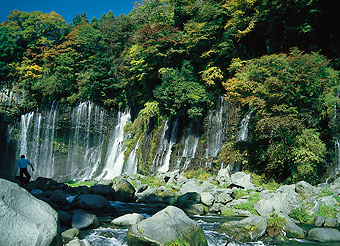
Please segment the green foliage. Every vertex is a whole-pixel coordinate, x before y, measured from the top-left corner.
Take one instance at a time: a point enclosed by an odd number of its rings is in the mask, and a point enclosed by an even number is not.
[[[90,180],[88,181],[69,181],[65,182],[66,185],[72,187],[76,187],[83,186],[92,187],[95,183],[95,181]]]
[[[184,177],[188,178],[189,179],[195,178],[201,180],[208,180],[209,177],[212,177],[212,174],[205,169],[204,168],[200,168],[196,170],[189,170],[184,173]]]
[[[268,227],[272,228],[273,227],[277,227],[282,229],[283,228],[287,225],[287,221],[286,218],[282,217],[280,217],[277,213],[273,212],[268,215],[267,214],[268,222]]]
[[[235,214],[232,209],[227,209],[222,211],[222,215],[226,217],[231,217],[235,216]]]
[[[217,158],[217,163],[220,163],[218,164],[224,163],[225,165],[229,165],[233,166],[235,164],[246,162],[246,151],[240,151],[238,148],[237,143],[231,141],[226,143],[222,146],[222,147]]]
[[[254,204],[260,200],[259,194],[258,193],[254,193],[247,199],[249,200],[245,203],[233,205],[235,206],[233,208],[237,209],[246,210],[250,212],[255,215],[258,215],[254,207]]]
[[[321,205],[318,210],[317,215],[322,216],[326,218],[328,217],[335,218],[336,218],[338,212],[336,208],[337,207],[329,206]]]
[[[299,221],[304,224],[313,224],[313,221],[315,216],[311,216],[304,208],[294,208],[289,215],[292,218]]]
[[[265,172],[280,180],[285,180],[290,183],[302,180],[315,184],[323,168],[323,161],[326,155],[326,146],[322,140],[329,134],[324,128],[325,121],[331,122],[332,114],[331,106],[325,98],[334,98],[336,94],[338,72],[329,68],[328,60],[317,53],[306,54],[296,49],[292,49],[289,55],[270,55],[249,61],[239,67],[235,76],[224,83],[227,99],[243,107],[249,107],[256,111],[249,128],[253,132],[252,141],[247,148],[250,158],[249,167],[259,173]]]
[[[200,84],[199,84],[194,75],[193,67],[191,66],[189,62],[184,62],[182,67],[180,71],[176,69],[168,68],[164,68],[160,70],[160,74],[162,78],[162,84],[154,89],[154,95],[156,99],[160,102],[160,108],[170,116],[174,116],[182,110],[185,110],[190,118],[201,117],[203,116],[203,110],[209,103],[205,88]]]

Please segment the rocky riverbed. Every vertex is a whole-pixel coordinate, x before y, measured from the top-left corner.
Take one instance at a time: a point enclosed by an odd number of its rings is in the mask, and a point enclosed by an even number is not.
[[[228,169],[221,169],[217,175],[205,179],[189,178],[179,170],[166,173],[159,173],[151,177],[139,175],[128,176],[124,175],[111,180],[89,183],[75,188],[48,178],[39,178],[25,187],[33,199],[37,198],[47,203],[57,212],[60,228],[55,230],[62,232],[63,245],[136,245],[156,243],[155,245],[242,245],[247,244],[266,245],[303,244],[316,243],[324,245],[340,245],[340,233],[339,229],[340,215],[340,179],[335,179],[330,182],[313,186],[304,181],[290,185],[283,185],[273,190],[254,185],[250,174],[239,172],[231,174]],[[8,201],[4,203],[9,210],[15,205]],[[17,190],[22,190],[17,185]]]

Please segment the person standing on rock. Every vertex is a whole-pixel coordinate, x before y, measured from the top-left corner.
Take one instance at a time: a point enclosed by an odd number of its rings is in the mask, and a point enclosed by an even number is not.
[[[27,179],[27,184],[31,178],[30,174],[28,172],[27,168],[27,164],[31,166],[33,172],[34,170],[33,165],[31,164],[29,160],[25,159],[25,155],[21,155],[16,167],[14,174],[14,176],[17,172],[19,165],[20,167],[20,184],[22,187],[24,183],[24,179],[23,175],[24,173]]]

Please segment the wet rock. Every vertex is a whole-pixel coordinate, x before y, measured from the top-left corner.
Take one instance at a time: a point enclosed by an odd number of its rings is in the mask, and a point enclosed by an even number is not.
[[[261,215],[265,216],[272,212],[273,208],[274,208],[276,212],[282,212],[280,213],[290,214],[293,209],[301,207],[301,205],[298,198],[299,195],[295,192],[295,185],[292,185],[288,186],[287,185],[280,187],[277,191],[273,192],[265,192],[267,193],[261,192],[259,196],[263,199],[256,203],[254,205],[255,210]]]
[[[126,226],[130,226],[136,224],[141,221],[144,220],[144,216],[141,215],[137,213],[132,213],[134,214],[127,214],[123,216],[121,216],[113,220],[111,223],[116,226],[121,226],[125,227]]]
[[[211,206],[212,206],[215,200],[214,196],[210,193],[206,192],[202,192],[204,193],[201,193],[201,200],[202,204],[203,204],[210,207]]]
[[[63,232],[62,233],[62,237],[64,244],[66,244],[77,237],[78,236],[80,231],[79,230],[78,228],[72,228],[67,230]]]
[[[151,217],[131,226],[127,234],[127,241],[128,245],[166,245],[172,242],[181,241],[184,245],[207,246],[207,242],[202,229],[196,221],[192,220],[180,209],[169,205],[168,207],[160,211]]]
[[[325,217],[323,216],[318,216],[314,218],[314,225],[317,227],[322,227],[324,225],[325,221]]]
[[[4,179],[0,179],[0,229],[1,233],[0,240],[0,245],[20,245],[24,246],[41,245],[54,245],[61,246],[62,242],[57,212],[46,203],[36,198],[17,184]]]
[[[313,186],[310,184],[304,181],[301,181],[297,183],[295,187],[296,192],[304,199],[311,198],[309,197],[317,196],[321,191],[321,189]]]
[[[107,185],[101,184],[96,184],[89,189],[89,193],[91,194],[95,194],[104,196],[106,198],[111,201],[115,201],[116,197],[116,193],[114,189],[111,187]]]
[[[121,178],[117,180],[115,185],[113,186],[116,192],[117,197],[116,195],[118,201],[127,202],[131,202],[135,201],[135,189],[132,185],[131,183],[130,183],[126,180],[122,178]]]
[[[71,227],[72,215],[65,211],[59,210],[58,211],[58,216],[59,222],[61,227],[67,227],[67,228]]]
[[[72,226],[73,228],[82,229],[91,229],[96,228],[99,226],[99,222],[96,215],[90,214],[85,212],[81,210],[75,210],[72,217]]]
[[[71,207],[81,209],[87,210],[91,211],[95,213],[100,213],[115,212],[115,209],[114,209],[106,198],[100,195],[83,194],[74,198],[74,199],[71,204]]]
[[[246,241],[251,241],[255,240],[263,235],[266,231],[268,222],[267,221],[267,217],[263,216],[252,216],[247,218],[240,221],[232,221],[226,222],[221,225],[221,230],[234,240],[245,242]]]
[[[58,206],[62,206],[69,205],[69,202],[67,200],[65,195],[63,191],[59,190],[55,190],[50,197],[51,201],[52,201]]]
[[[308,233],[307,238],[311,240],[322,242],[331,242],[340,241],[340,231],[336,230],[338,229],[328,228],[312,228]]]

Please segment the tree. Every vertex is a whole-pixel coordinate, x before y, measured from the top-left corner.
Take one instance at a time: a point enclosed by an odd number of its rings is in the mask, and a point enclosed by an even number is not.
[[[205,87],[198,83],[193,72],[193,69],[188,61],[184,61],[182,66],[180,70],[171,68],[163,68],[159,70],[162,80],[162,84],[156,87],[154,91],[154,97],[158,100],[160,108],[169,116],[175,116],[182,111],[186,112],[189,117],[192,118],[202,117],[204,109],[208,106],[209,102],[206,93]]]
[[[250,157],[249,168],[289,182],[295,182],[306,177],[312,181],[323,169],[323,159],[326,155],[325,144],[330,144],[320,139],[330,139],[329,135],[331,131],[334,106],[340,100],[337,98],[339,73],[329,67],[329,61],[323,56],[317,53],[306,54],[295,48],[289,54],[269,55],[243,62],[239,60],[235,60],[231,67],[231,71],[236,69],[236,75],[223,83],[226,91],[226,96],[229,100],[246,109],[250,108],[256,112],[249,127],[253,135],[248,147],[248,152]]]

